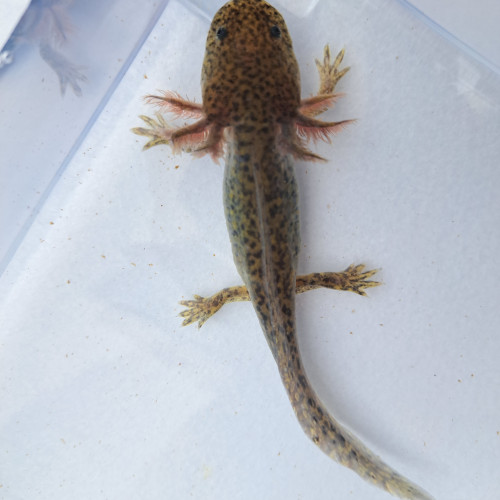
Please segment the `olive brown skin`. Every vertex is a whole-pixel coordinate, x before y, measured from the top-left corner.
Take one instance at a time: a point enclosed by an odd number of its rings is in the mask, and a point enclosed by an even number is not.
[[[301,101],[299,69],[293,50],[291,37],[280,13],[264,0],[231,0],[214,15],[208,35],[202,74],[202,105],[186,101],[173,92],[166,92],[161,96],[148,96],[148,100],[175,114],[199,118],[195,123],[176,129],[169,126],[160,114],[156,119],[141,117],[151,128],[135,128],[133,132],[151,138],[144,148],[167,143],[176,151],[188,151],[199,155],[208,153],[216,160],[225,155],[224,191],[224,210],[235,263],[245,285],[227,288],[208,298],[198,296],[180,303],[188,308],[181,312],[185,325],[197,322],[200,326],[226,302],[251,300],[277,365],[293,409],[306,435],[326,454],[370,482],[401,498],[427,500],[433,498],[385,464],[332,416],[311,387],[302,363],[297,340],[295,309],[295,294],[321,287],[351,291],[365,296],[365,289],[380,284],[370,279],[376,271],[365,271],[363,265],[351,266],[341,273],[329,272],[295,276],[300,244],[298,192],[293,159],[323,160],[305,147],[306,139],[327,139],[350,121],[324,122],[314,118],[333,104],[337,97],[333,92],[336,84],[349,68],[339,69],[344,51],[331,63],[328,45],[322,62],[316,61],[320,77],[320,89],[316,96]]]
[[[294,117],[300,105],[300,87],[299,68],[292,49],[292,41],[282,17],[273,7],[266,3],[253,0],[241,0],[229,3],[219,10],[213,19],[208,36],[202,74],[202,93],[204,110],[209,120],[215,120],[224,126],[242,124],[248,125],[254,122],[267,123],[287,121]]]

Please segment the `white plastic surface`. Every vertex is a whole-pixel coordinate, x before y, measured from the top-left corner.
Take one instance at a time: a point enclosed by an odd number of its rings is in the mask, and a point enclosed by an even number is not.
[[[3,47],[28,6],[31,0],[2,0],[0,7],[0,47]]]
[[[498,34],[498,28],[500,21],[500,3],[496,0],[476,0],[472,2],[468,0],[404,0],[413,5],[431,19],[493,64],[500,69],[500,38]]]
[[[305,438],[290,408],[274,362],[250,304],[227,305],[200,329],[180,327],[178,299],[207,294],[240,282],[232,261],[221,202],[222,165],[184,155],[174,158],[165,146],[141,153],[144,139],[131,134],[129,128],[142,125],[137,115],[155,113],[140,97],[157,89],[172,89],[200,101],[199,77],[209,17],[172,0],[117,90],[53,190],[0,281],[0,481],[2,498],[79,499],[319,499],[381,500],[391,498],[326,457]],[[357,118],[358,122],[315,150],[331,159],[327,164],[296,164],[300,186],[303,245],[299,272],[341,270],[354,261],[381,268],[382,285],[364,298],[343,292],[313,291],[298,298],[298,327],[304,362],[312,383],[330,410],[390,464],[431,492],[439,500],[493,500],[500,490],[499,299],[495,258],[500,252],[499,193],[500,77],[436,34],[397,1],[320,2],[300,19],[277,2],[291,30],[302,73],[304,97],[317,90],[314,61],[328,41],[334,50],[346,46],[345,63],[352,67],[337,89],[346,94],[328,116],[333,119]],[[212,2],[206,6],[212,16],[222,2]]]

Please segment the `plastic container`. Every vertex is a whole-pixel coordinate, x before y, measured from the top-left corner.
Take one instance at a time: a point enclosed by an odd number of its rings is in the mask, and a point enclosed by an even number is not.
[[[123,77],[138,51],[156,23],[168,0],[135,2],[125,0],[73,2],[65,0],[34,0],[0,53],[0,122],[5,132],[0,139],[2,192],[0,210],[0,274],[5,269],[52,190]]]
[[[0,70],[2,147],[4,273],[0,280],[0,444],[1,496],[8,498],[87,498],[209,499],[344,498],[382,500],[388,496],[324,456],[305,438],[291,410],[272,357],[250,304],[227,305],[201,328],[181,328],[179,300],[241,283],[232,262],[221,202],[223,166],[187,155],[173,156],[166,146],[142,152],[144,140],[129,131],[142,124],[138,116],[156,112],[141,96],[168,88],[200,100],[199,78],[209,21],[222,1],[191,3],[171,0],[168,4],[123,2],[73,4],[62,10],[75,27],[65,46],[53,45],[86,77],[78,97],[68,85],[62,97],[57,73],[40,56],[36,40],[19,47],[14,63]],[[328,117],[359,119],[331,142],[313,147],[330,161],[324,164],[298,163],[303,243],[298,272],[340,270],[354,262],[378,269],[384,285],[370,291],[370,299],[326,290],[307,293],[297,299],[298,329],[304,364],[312,383],[328,408],[385,460],[441,500],[490,499],[499,491],[498,401],[499,297],[495,259],[500,250],[500,169],[500,78],[495,69],[403,3],[391,0],[338,2],[324,1],[275,3],[287,20],[302,73],[303,96],[314,93],[318,84],[314,60],[329,42],[333,52],[346,47],[345,64],[352,67],[337,89],[345,94]]]

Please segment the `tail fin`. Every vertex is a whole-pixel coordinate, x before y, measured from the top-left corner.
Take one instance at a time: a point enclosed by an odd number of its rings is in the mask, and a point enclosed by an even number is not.
[[[285,367],[281,375],[294,411],[305,433],[322,451],[342,465],[351,469],[367,481],[402,499],[417,500],[433,500],[433,497],[391,468],[365,446],[362,442],[346,429],[329,414],[311,387],[307,378],[299,363],[298,370],[296,364],[293,368],[287,363],[282,365],[278,364]]]

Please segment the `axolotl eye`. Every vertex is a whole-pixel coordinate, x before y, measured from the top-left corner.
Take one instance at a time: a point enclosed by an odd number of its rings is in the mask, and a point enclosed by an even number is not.
[[[223,40],[228,34],[228,30],[224,27],[219,27],[216,32],[216,36],[219,40]]]
[[[272,38],[276,38],[276,39],[281,37],[281,29],[276,25],[275,25],[271,27],[270,32]]]

